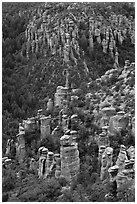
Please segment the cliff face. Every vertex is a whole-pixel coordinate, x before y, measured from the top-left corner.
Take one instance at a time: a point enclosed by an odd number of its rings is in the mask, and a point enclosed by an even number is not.
[[[71,83],[75,84],[76,89],[83,82],[89,82],[103,75],[107,70],[112,69],[115,59],[116,50],[118,50],[119,67],[124,67],[124,61],[127,59],[134,63],[134,9],[133,5],[124,3],[109,3],[104,4],[92,3],[80,3],[49,3],[45,4],[41,3],[3,3],[3,23],[2,27],[3,35],[3,56],[3,82],[3,149],[5,146],[5,140],[9,137],[14,137],[17,131],[18,122],[26,118],[35,114],[38,108],[44,106],[49,97],[53,97],[57,86],[60,85],[64,85],[65,79],[63,72],[67,65],[70,64],[70,73]],[[107,53],[103,52],[103,39],[107,37],[104,30],[109,26],[109,38],[107,50]],[[127,31],[121,33],[122,38],[118,32],[114,37],[115,23],[115,19],[117,19],[119,26],[119,30],[123,30],[123,26],[127,28]],[[68,64],[67,61],[67,55],[66,44],[71,45],[69,49]],[[100,39],[98,36],[95,32],[100,32]],[[114,20],[114,26],[110,25]],[[113,53],[111,53],[111,46],[113,49]],[[65,36],[68,33],[70,37]],[[89,19],[91,15],[93,18]]]

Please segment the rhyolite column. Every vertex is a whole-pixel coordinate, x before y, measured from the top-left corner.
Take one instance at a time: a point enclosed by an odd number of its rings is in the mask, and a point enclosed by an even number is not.
[[[46,163],[46,167],[45,171],[44,178],[50,177],[53,169],[54,161],[54,153],[52,152],[48,152],[47,157]]]
[[[127,159],[126,147],[123,145],[120,146],[120,151],[118,155],[117,162],[116,160],[116,164],[119,168],[119,172],[120,171],[124,168],[125,159],[126,161]]]
[[[72,180],[77,178],[77,174],[79,173],[80,164],[79,153],[77,143],[72,142],[72,136],[68,135],[63,135],[60,140],[61,146],[60,152],[61,158],[61,175],[65,177],[67,181],[71,182]]]
[[[22,131],[18,134],[17,134],[16,138],[17,136],[17,144],[16,155],[20,164],[22,164],[24,162],[26,154],[25,144],[25,140],[24,135],[25,135],[25,131]]]
[[[49,116],[43,116],[40,118],[41,124],[40,128],[41,134],[41,139],[48,137],[50,134],[50,127],[51,117]]]
[[[46,163],[48,151],[48,149],[44,147],[40,147],[38,151],[39,155],[39,165],[38,174],[39,178],[43,178],[45,174],[46,170]]]

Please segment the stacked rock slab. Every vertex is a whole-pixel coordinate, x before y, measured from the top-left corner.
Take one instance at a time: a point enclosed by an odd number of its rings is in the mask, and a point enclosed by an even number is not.
[[[108,169],[110,179],[110,183],[108,197],[115,197],[117,194],[117,183],[116,179],[117,181],[117,176],[119,168],[117,165],[115,165],[111,167]]]
[[[53,103],[52,99],[49,99],[47,103],[47,110],[51,112],[53,111]]]
[[[118,189],[122,187],[124,185],[128,183],[129,185],[130,183],[131,188],[134,188],[135,176],[135,171],[133,167],[134,165],[134,160],[130,159],[131,160],[126,160],[125,163],[124,168],[121,170],[118,168],[117,174],[115,175],[115,179],[117,183],[117,187]],[[110,181],[112,176],[110,173]],[[111,167],[113,168],[116,166]],[[110,167],[109,171],[111,169]]]
[[[106,155],[107,154],[103,153],[101,161],[101,165],[100,178],[102,180],[106,179],[107,167],[107,162]]]
[[[13,163],[12,159],[7,158],[7,160],[6,158],[3,162],[3,166],[4,165],[6,169],[10,170],[11,169],[12,161]]]
[[[38,151],[39,155],[39,165],[38,174],[39,178],[43,178],[45,174],[46,164],[47,157],[48,151],[48,149],[44,147],[40,147]]]
[[[7,142],[5,155],[8,156],[11,154],[11,148],[13,144],[14,146],[14,142],[13,139],[8,139]]]
[[[62,117],[62,126],[64,133],[68,128],[68,116],[63,114]]]
[[[17,137],[16,150],[16,155],[19,162],[21,164],[24,162],[26,154],[25,143],[25,137],[24,139],[25,131],[23,130],[18,133],[16,137]]]
[[[113,153],[113,149],[111,147],[107,147],[103,153],[102,155],[101,162],[101,167],[100,178],[101,180],[105,180],[108,176],[108,170],[113,164],[112,159]]]
[[[23,120],[23,125],[25,132],[26,133],[35,132],[36,126],[36,122],[35,117],[31,117],[33,118],[28,118],[27,120]]]
[[[54,153],[52,152],[48,152],[46,162],[45,169],[44,178],[46,178],[50,176],[51,174],[54,163]]]
[[[50,125],[51,117],[50,116],[46,117],[47,116],[43,116],[40,118],[41,124],[40,128],[41,132],[41,139],[48,137],[50,134]]]
[[[104,126],[100,127],[102,128],[102,133],[100,133],[97,140],[98,146],[103,146],[101,145],[105,146],[109,146],[110,142],[109,141],[108,130],[109,126]]]
[[[72,145],[75,145],[77,142],[76,143],[77,139],[78,132],[74,130],[71,130],[70,133],[72,141]]]
[[[109,131],[110,133],[115,135],[115,134],[119,132],[123,129],[124,130],[127,128],[129,120],[128,118],[123,111],[121,111],[117,113],[118,114],[110,118],[109,127]]]
[[[125,160],[124,169],[121,169],[123,170],[119,172],[117,176],[117,184],[118,188],[122,187],[123,184],[130,183],[131,186],[135,186],[133,185],[135,181],[134,178],[135,180],[135,171],[133,165],[134,167],[134,164],[135,160],[133,159],[129,159],[131,160]]]
[[[111,105],[110,107],[105,107],[101,109],[102,118],[100,122],[100,127],[107,126],[109,123],[110,117],[114,116],[115,114],[115,107],[114,109]]]
[[[127,152],[129,156],[131,159],[135,159],[135,147],[134,146],[130,146],[127,150]]]
[[[119,167],[116,165],[113,166],[108,169],[110,180],[110,181],[114,182],[112,181],[116,180],[116,177],[118,173]]]
[[[64,101],[67,97],[68,88],[67,87],[59,86],[58,85],[55,95],[55,106],[59,106],[59,108],[62,108],[63,104],[63,99]]]
[[[103,153],[105,152],[105,149],[106,147],[102,145],[103,146],[99,146],[99,153],[98,157],[99,163],[101,162]]]
[[[118,156],[118,158],[116,162],[116,165],[109,168],[108,173],[109,171],[110,181],[111,183],[114,179],[116,181],[117,185],[117,187],[118,189],[122,187],[123,185],[128,184],[129,184],[130,188],[134,190],[135,176],[135,170],[134,166],[135,162],[135,159],[130,159],[128,160],[126,155],[124,154],[125,150],[125,146],[123,145],[121,145],[120,152]]]
[[[55,178],[59,178],[61,174],[61,163],[60,154],[54,154],[54,159],[56,164],[55,177]]]
[[[37,118],[40,118],[42,115],[42,109],[39,109],[37,112]]]
[[[126,115],[124,111],[121,111],[117,113],[118,117],[118,128],[123,129],[123,130],[126,129],[127,125],[128,127],[129,119],[127,115]]]
[[[98,139],[98,143],[97,141],[99,148],[99,156],[98,158],[99,164],[101,167],[100,176],[101,180],[103,180],[107,178],[108,174],[108,169],[111,165],[112,167],[112,160],[113,150],[110,146],[109,148],[110,143],[108,135],[108,126],[103,126],[102,128],[102,132],[99,136]]]
[[[67,181],[70,182],[74,179],[78,178],[77,177],[78,172],[79,174],[80,163],[78,147],[76,142],[72,141],[72,136],[68,135],[63,135],[60,140],[61,146],[60,152],[61,158],[61,175],[66,178]]]
[[[103,126],[102,129],[102,133],[105,133],[107,135],[108,134],[108,130],[109,126]]]
[[[127,160],[127,158],[126,147],[123,145],[120,146],[120,151],[117,159],[116,164],[119,168],[119,172],[120,171],[124,168],[125,160]]]
[[[117,183],[117,188],[121,188],[119,187],[123,186],[123,184],[127,184],[128,180],[126,175],[125,175],[121,172],[119,173],[118,174],[116,179]]]
[[[105,147],[109,146],[109,138],[107,134],[103,132],[100,134],[99,133],[98,144],[99,148],[101,146],[105,146]]]
[[[113,148],[109,147],[107,147],[105,151],[106,155],[107,164],[107,168],[110,168],[113,164],[112,158],[113,156]]]
[[[121,172],[126,176],[127,176],[128,181],[129,181],[135,178],[135,171],[134,167],[135,161],[134,159],[129,159],[131,160],[126,160],[125,162],[125,166],[123,171]]]

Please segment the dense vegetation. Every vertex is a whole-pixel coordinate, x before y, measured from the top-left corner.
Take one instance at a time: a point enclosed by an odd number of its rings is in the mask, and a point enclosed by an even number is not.
[[[36,100],[29,90],[29,85],[26,81],[26,73],[25,69],[28,67],[27,62],[25,58],[21,58],[19,51],[24,43],[25,41],[25,37],[24,32],[28,23],[31,12],[38,3],[3,3],[2,27],[3,34],[2,49],[2,93],[3,115],[2,113],[3,118],[2,123],[3,121],[3,148],[5,148],[5,142],[7,139],[7,137],[11,137],[15,135],[17,131],[18,123],[21,119],[26,117],[33,110],[36,105]],[[20,18],[19,13],[20,11],[24,11],[24,13]]]
[[[105,201],[105,196],[110,189],[109,178],[103,182],[99,179],[99,174],[89,171],[89,169],[93,169],[97,162],[95,161],[91,161],[90,165],[88,157],[86,161],[87,162],[86,167],[83,163],[79,174],[77,182],[72,183],[70,188],[62,190],[67,184],[66,180],[63,177],[59,179],[52,178],[44,179],[38,179],[37,175],[31,172],[27,171],[22,166],[22,175],[20,179],[17,179],[16,176],[17,170],[8,171],[7,173],[3,172],[4,177],[2,186],[3,190],[2,198],[4,202],[8,201],[9,202],[92,202],[101,202]],[[117,198],[113,198],[108,201],[113,202],[134,202],[135,197],[135,193],[131,187],[131,183],[127,184],[122,186],[124,187],[120,189],[119,188]]]

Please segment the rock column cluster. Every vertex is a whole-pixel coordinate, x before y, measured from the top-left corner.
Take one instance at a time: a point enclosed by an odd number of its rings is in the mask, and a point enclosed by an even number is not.
[[[124,185],[129,184],[131,189],[133,189],[134,191],[135,185],[135,167],[134,169],[135,161],[135,150],[133,146],[132,146],[128,149],[123,145],[121,145],[119,154],[115,165],[110,167],[108,170],[110,179],[110,183],[112,184],[113,188],[112,187],[112,192],[110,191],[109,193],[113,196],[117,194],[117,190],[121,188]],[[116,184],[114,190],[114,183]],[[127,154],[128,152],[128,156]]]
[[[66,8],[66,4],[62,4],[61,6],[65,13],[65,9],[70,12],[67,16],[59,12],[58,9],[55,10],[49,14],[47,14],[48,10],[48,5],[43,4],[40,8],[36,9],[33,13],[32,18],[27,26],[25,33],[26,37],[26,55],[28,59],[32,53],[37,53],[39,52],[45,56],[49,50],[52,55],[58,54],[61,58],[63,55],[63,62],[68,63],[70,58],[74,61],[77,66],[78,57],[80,57],[80,45],[83,49],[89,45],[90,50],[93,51],[96,43],[101,46],[104,53],[108,53],[113,58],[118,56],[117,51],[117,44],[123,44],[123,41],[129,37],[133,46],[135,43],[135,21],[133,18],[128,20],[127,16],[123,15],[110,14],[107,18],[101,15],[99,16],[96,15],[94,9],[91,10],[91,6],[89,2],[89,8],[86,12],[83,8],[85,8],[85,5],[81,6],[80,4],[74,4],[72,3]],[[59,3],[55,5],[51,5],[52,8],[60,7]],[[79,15],[79,8],[81,11],[81,15]],[[118,64],[118,60],[116,58],[116,64]],[[86,32],[89,34],[87,38]],[[60,14],[62,17],[60,21]],[[81,23],[79,27],[79,23]],[[77,58],[75,57],[77,54]]]

